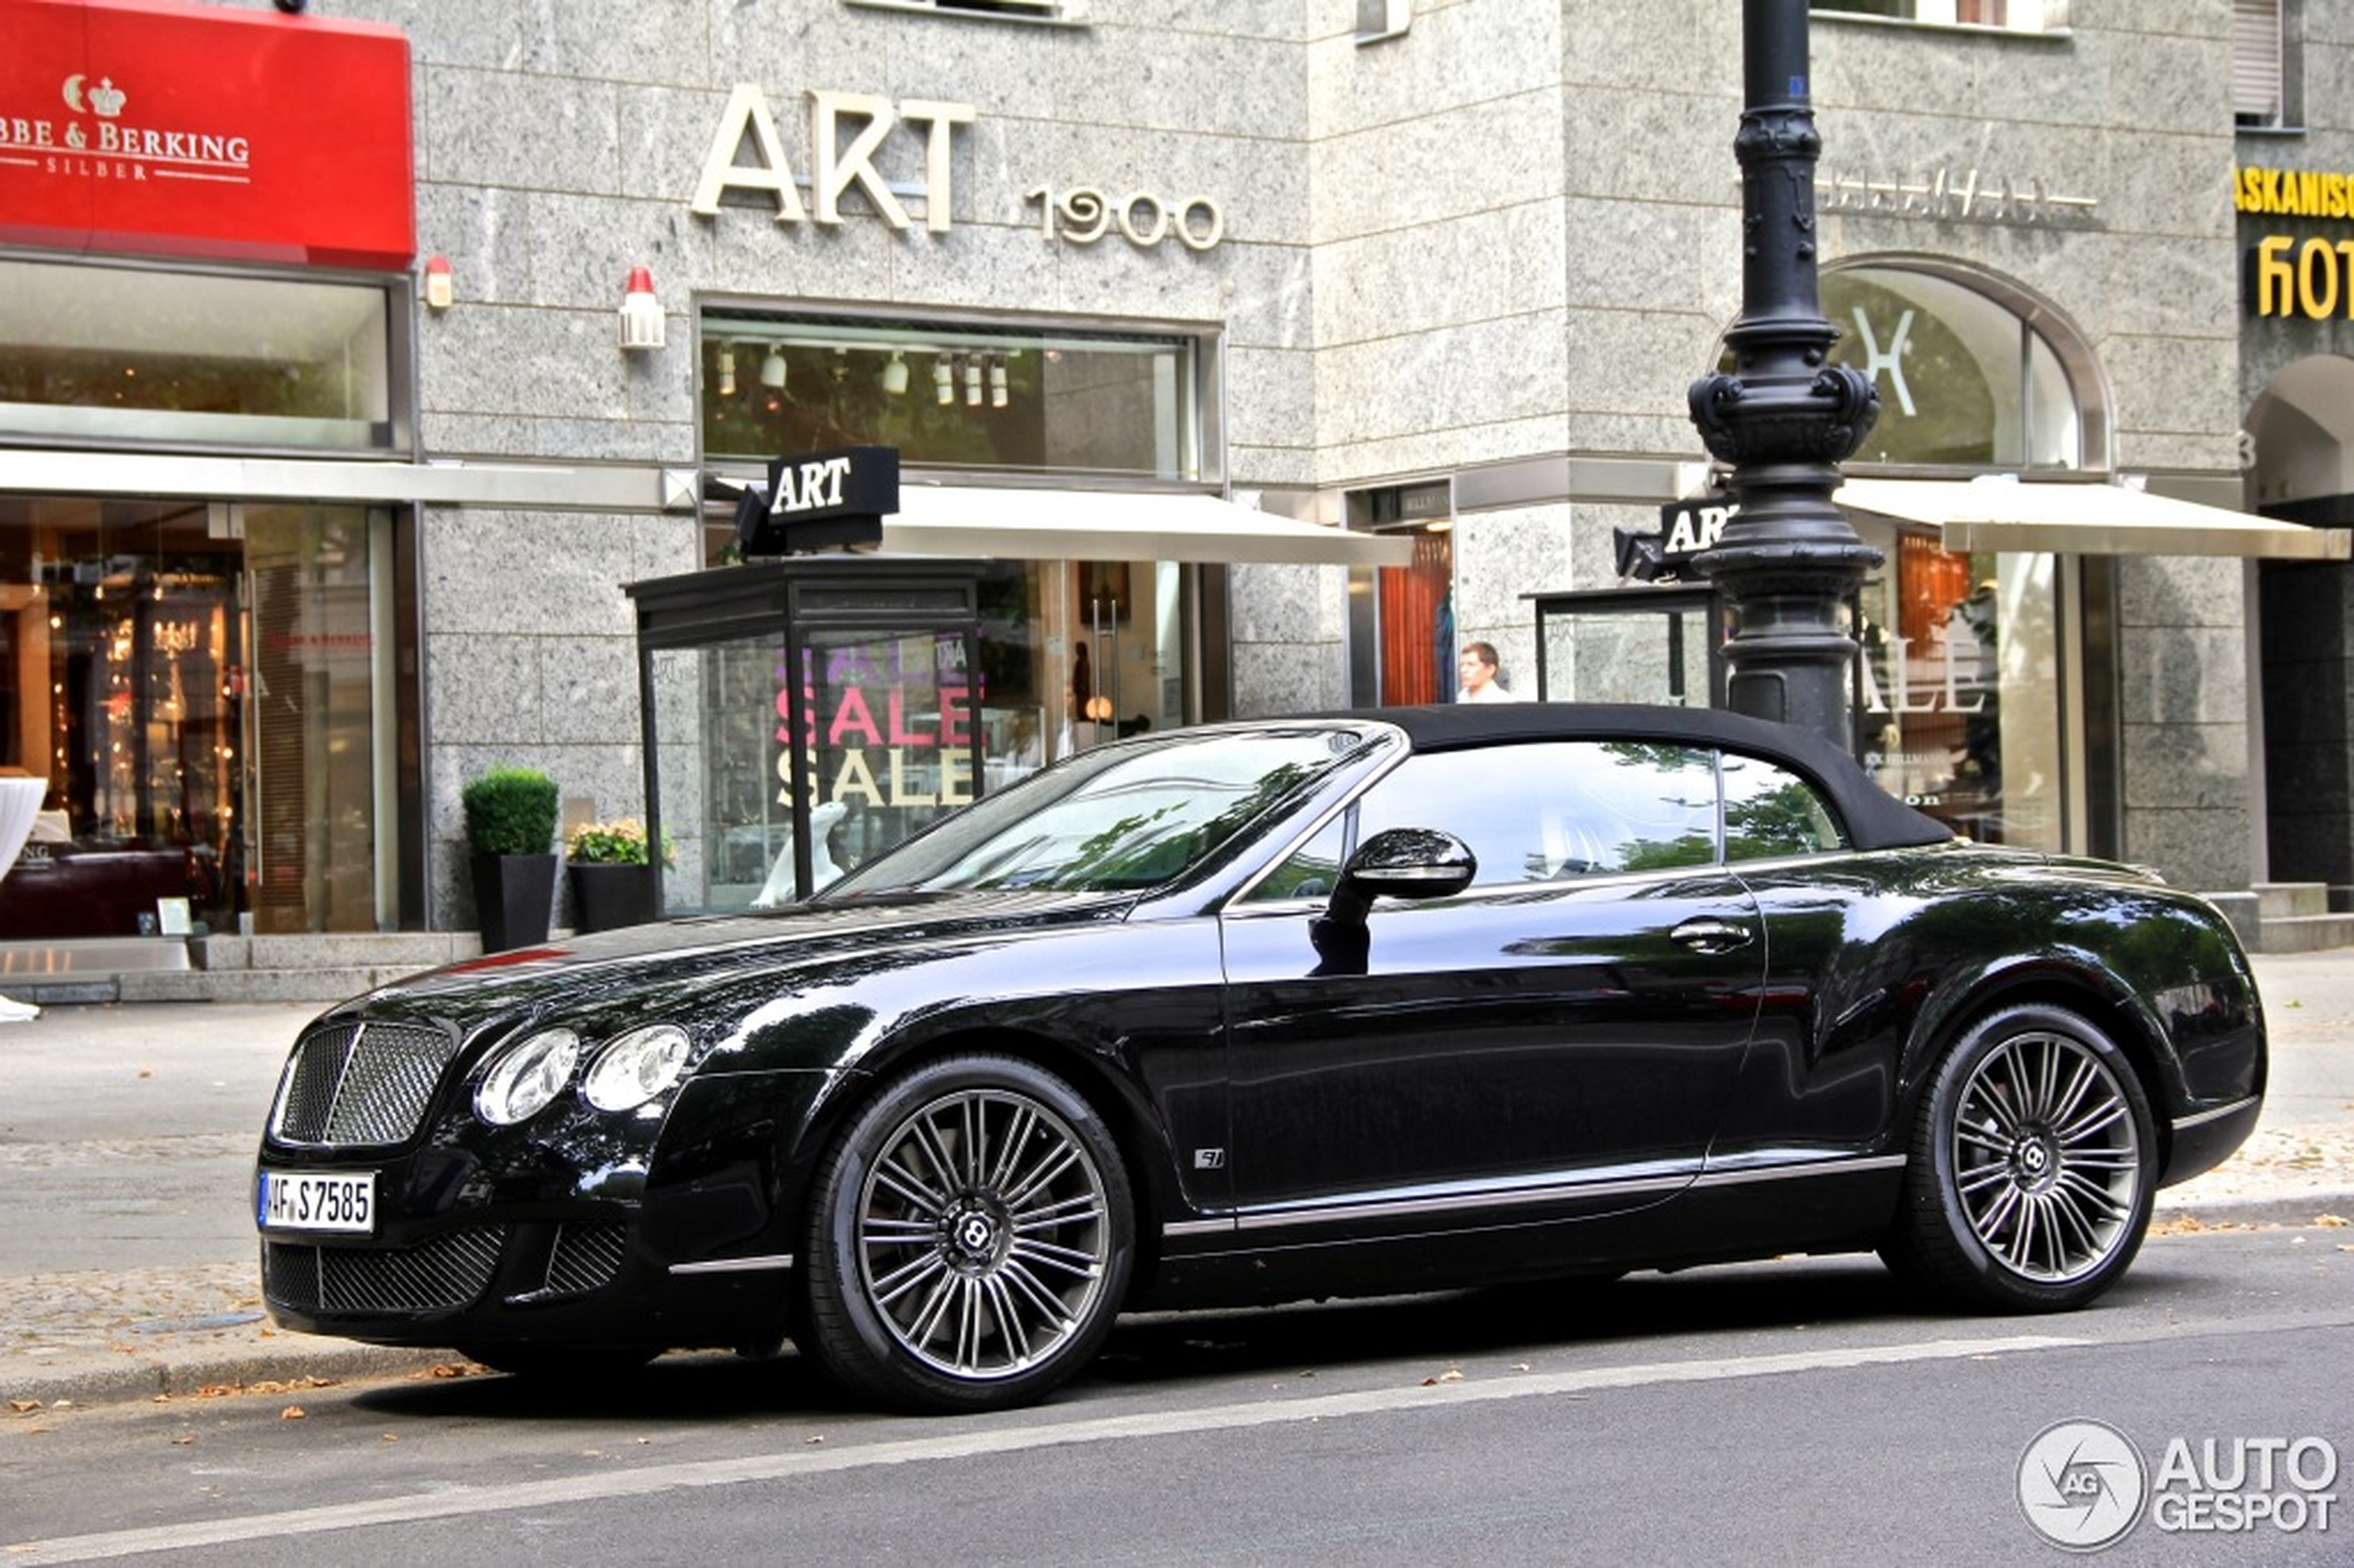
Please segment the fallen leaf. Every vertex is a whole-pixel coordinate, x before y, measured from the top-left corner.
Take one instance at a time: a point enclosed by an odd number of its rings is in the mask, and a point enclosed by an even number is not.
[[[2316,1217],[2314,1223],[2318,1228],[2347,1228],[2350,1222],[2345,1217],[2330,1213],[2324,1213]]]
[[[398,1442],[399,1438],[398,1434],[387,1433],[383,1435],[383,1441],[389,1443]]]
[[[8,1406],[12,1411],[20,1414],[27,1413],[43,1409],[43,1402],[36,1399],[11,1399]]]
[[[183,1435],[171,1439],[172,1446],[190,1446],[195,1440],[194,1435]]]
[[[821,1445],[825,1442],[824,1435],[812,1435],[804,1439],[805,1445],[810,1446]]]
[[[307,1418],[307,1411],[299,1405],[289,1405],[281,1411],[281,1420],[300,1420]]]
[[[141,1068],[136,1075],[142,1080],[149,1080],[155,1076],[154,1069],[150,1068]]]

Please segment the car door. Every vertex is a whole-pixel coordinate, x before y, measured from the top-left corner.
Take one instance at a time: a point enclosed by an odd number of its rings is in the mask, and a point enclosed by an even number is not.
[[[1500,1217],[1543,1220],[1615,1212],[1664,1200],[1695,1175],[1725,1110],[1755,1021],[1766,963],[1755,903],[1719,863],[1716,786],[1711,750],[1606,742],[1545,742],[1411,756],[1223,916],[1233,1141],[1228,1176],[1246,1229],[1297,1231],[1300,1238],[1423,1231]],[[1338,963],[1318,953],[1313,929],[1344,853],[1382,828],[1442,828],[1470,844],[1481,867],[1468,891],[1426,903],[1381,903],[1368,917],[1364,952]]]

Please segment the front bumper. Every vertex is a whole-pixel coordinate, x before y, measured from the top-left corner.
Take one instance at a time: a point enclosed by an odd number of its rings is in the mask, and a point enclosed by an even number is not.
[[[668,1101],[621,1113],[600,1113],[572,1094],[517,1126],[489,1127],[472,1113],[469,1071],[452,1063],[396,1144],[265,1140],[259,1164],[277,1172],[366,1173],[372,1183],[373,1228],[364,1235],[264,1229],[259,1241],[264,1301],[275,1321],[290,1329],[390,1345],[484,1347],[523,1343],[677,1347],[773,1344],[782,1334],[799,1195],[806,1177],[810,1120],[833,1075],[807,1070],[690,1077]]]

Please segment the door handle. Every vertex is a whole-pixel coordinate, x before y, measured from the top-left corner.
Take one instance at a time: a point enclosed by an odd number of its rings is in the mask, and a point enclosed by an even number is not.
[[[1685,921],[1670,932],[1671,940],[1702,953],[1716,954],[1730,952],[1749,944],[1754,939],[1751,928],[1740,923],[1711,917],[1702,917]]]

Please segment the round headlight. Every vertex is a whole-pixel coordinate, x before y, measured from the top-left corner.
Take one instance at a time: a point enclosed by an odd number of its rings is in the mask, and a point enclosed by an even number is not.
[[[500,1053],[493,1060],[475,1094],[475,1109],[481,1119],[495,1125],[512,1125],[531,1117],[551,1103],[567,1085],[579,1058],[579,1037],[567,1029],[540,1030]]]
[[[685,1031],[671,1025],[653,1025],[634,1030],[615,1039],[599,1054],[584,1078],[584,1094],[592,1106],[608,1112],[627,1110],[643,1104],[673,1087],[682,1076],[690,1047]]]

